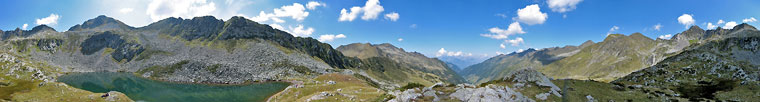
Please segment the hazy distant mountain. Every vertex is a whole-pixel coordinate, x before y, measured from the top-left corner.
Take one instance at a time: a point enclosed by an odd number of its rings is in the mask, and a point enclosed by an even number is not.
[[[484,61],[490,57],[484,56],[441,56],[436,58],[442,61],[451,63],[458,66],[458,67],[462,69],[458,69],[461,70],[467,67]]]
[[[533,48],[520,52],[515,52],[508,54],[504,54],[493,57],[481,63],[476,64],[463,69],[460,73],[469,81],[473,83],[481,83],[489,81],[498,79],[505,76],[514,71],[522,69],[533,69],[540,68],[544,66],[553,62],[572,55],[579,52],[579,48],[582,48],[588,46],[594,42],[588,41],[580,46],[571,46],[547,48],[539,50],[531,49]]]

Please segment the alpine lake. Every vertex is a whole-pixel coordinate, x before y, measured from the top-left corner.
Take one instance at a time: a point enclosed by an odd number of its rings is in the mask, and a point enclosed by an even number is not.
[[[117,91],[125,94],[132,100],[140,102],[259,102],[266,101],[268,97],[277,93],[289,86],[289,83],[283,82],[274,82],[254,83],[235,85],[198,84],[196,83],[181,83],[160,81],[139,77],[131,73],[119,72],[87,72],[85,73],[70,73],[59,77],[58,81],[77,88],[98,93],[105,93],[111,91]]]

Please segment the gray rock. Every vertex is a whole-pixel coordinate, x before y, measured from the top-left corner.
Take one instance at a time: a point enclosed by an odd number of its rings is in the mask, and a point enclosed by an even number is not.
[[[539,100],[546,100],[550,94],[551,93],[540,93],[542,94],[537,94],[535,97]]]
[[[535,101],[525,96],[524,96],[520,93],[515,91],[508,87],[504,86],[489,85],[485,87],[475,88],[457,88],[457,90],[453,93],[448,96],[451,97],[461,100],[459,101],[476,102],[535,102]]]
[[[591,95],[587,95],[586,98],[587,98],[587,102],[597,102]]]

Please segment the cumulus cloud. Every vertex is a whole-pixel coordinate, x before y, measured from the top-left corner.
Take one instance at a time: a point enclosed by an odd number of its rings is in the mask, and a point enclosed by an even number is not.
[[[614,27],[611,27],[607,33],[607,35],[611,34],[620,29],[620,27],[616,26],[612,26]]]
[[[299,25],[294,28],[293,27],[289,27],[289,29],[291,29],[289,33],[290,33],[295,36],[300,37],[307,37],[311,35],[314,31],[314,29],[310,27],[306,28],[302,25]]]
[[[399,14],[395,12],[390,12],[392,13],[385,14],[385,19],[388,19],[395,22],[396,21],[399,19]]]
[[[313,1],[311,1],[306,4],[306,8],[310,9],[308,10],[312,10],[317,9],[315,8],[319,6],[323,6],[326,4],[322,3]]]
[[[327,34],[319,36],[318,40],[322,42],[329,42],[334,40],[336,39],[345,38],[347,37],[343,34],[334,35],[330,34]]]
[[[718,21],[717,24],[718,25],[725,23],[727,23],[725,21],[721,19],[721,20]]]
[[[522,49],[519,49],[516,51],[514,52],[520,53],[526,50]]]
[[[548,15],[547,14],[540,11],[540,7],[536,4],[532,4],[534,5],[529,5],[524,8],[520,9],[517,10],[518,18],[517,16],[516,20],[529,25],[541,24],[545,22],[548,17]]]
[[[684,14],[680,16],[677,19],[679,23],[686,26],[687,27],[692,26],[690,25],[694,25],[695,21],[692,16],[694,15],[688,14]]]
[[[271,28],[282,30],[288,32],[286,28],[285,30],[284,27],[278,24],[269,24],[269,26],[273,27]]]
[[[125,14],[133,12],[135,10],[132,8],[123,8],[119,10],[120,13]]]
[[[286,22],[283,20],[279,18],[282,17],[289,17],[297,21],[301,21],[305,19],[305,18],[309,16],[309,12],[305,11],[306,9],[303,4],[297,3],[293,3],[292,5],[288,5],[273,9],[272,13],[267,13],[263,11],[260,12],[258,16],[251,18],[251,20],[258,22],[263,22],[271,20],[276,23],[281,23]]]
[[[363,7],[361,7],[355,6],[350,8],[350,12],[344,8],[342,9],[340,14],[339,21],[352,21],[361,13],[363,14],[361,18],[361,19],[366,20],[371,20],[376,19],[379,14],[384,11],[384,9],[382,5],[381,7],[379,0],[368,0]]]
[[[758,20],[753,17],[749,18],[747,18],[742,20],[743,23],[758,22],[756,21]]]
[[[149,3],[147,9],[146,13],[153,21],[157,21],[165,18],[172,17],[178,17],[189,18],[199,16],[204,16],[209,15],[216,10],[216,6],[214,2],[208,2],[205,0],[154,0]]]
[[[732,21],[725,23],[726,24],[722,27],[726,29],[731,29],[735,26],[738,25],[737,22],[733,21]]]
[[[514,22],[510,24],[506,30],[496,27],[490,28],[489,31],[491,33],[487,34],[481,34],[481,36],[487,37],[495,39],[506,39],[508,36],[516,34],[522,34],[527,33],[523,31],[519,23],[518,22]]]
[[[57,24],[60,17],[59,15],[55,14],[50,14],[49,16],[44,18],[36,19],[36,24],[39,25],[55,25]]]
[[[397,41],[401,42],[401,41],[405,40],[402,38],[398,38]]]
[[[654,30],[659,31],[660,31],[663,26],[662,25],[658,23],[659,24],[654,25],[653,28]]]
[[[577,4],[581,2],[583,0],[547,0],[547,3],[550,9],[551,7],[552,11],[562,13],[574,10],[575,9]]]
[[[507,47],[503,44],[504,43],[500,44],[500,48],[505,49]]]
[[[524,43],[524,39],[520,37],[517,37],[517,38],[510,40],[505,40],[506,43],[508,43],[512,46],[518,46],[519,44]]]
[[[447,56],[471,56],[474,54],[470,53],[465,53],[461,51],[448,51],[443,48],[442,48],[436,53],[436,57]]]
[[[22,30],[26,30],[28,26],[29,25],[25,23],[25,24],[22,25]]]
[[[709,23],[708,21],[707,25],[707,29],[713,29],[717,27],[719,26],[717,25],[713,25],[713,23]]]
[[[672,36],[672,34],[667,34],[665,35],[661,35],[657,38],[662,39],[670,39]]]

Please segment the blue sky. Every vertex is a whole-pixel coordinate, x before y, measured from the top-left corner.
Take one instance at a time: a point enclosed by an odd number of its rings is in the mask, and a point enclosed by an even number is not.
[[[5,31],[21,28],[27,23],[29,29],[40,24],[47,24],[59,31],[64,31],[75,24],[79,24],[98,15],[106,15],[120,20],[131,26],[140,27],[167,17],[180,17],[187,18],[195,16],[212,15],[220,19],[228,19],[233,16],[244,16],[264,24],[279,25],[279,29],[293,33],[298,36],[320,38],[334,47],[356,42],[367,43],[390,43],[409,51],[417,51],[432,57],[475,57],[483,59],[502,53],[506,53],[529,48],[541,48],[570,45],[578,45],[587,40],[598,42],[604,39],[608,33],[620,33],[628,35],[637,31],[654,39],[662,35],[675,34],[685,30],[687,25],[697,25],[703,28],[708,28],[708,23],[723,27],[730,22],[741,23],[745,21],[752,25],[757,25],[758,21],[750,19],[760,17],[760,1],[752,0],[379,0],[213,0],[75,0],[2,0],[3,15],[0,15],[0,29]],[[685,15],[691,16],[691,19],[678,19]],[[520,30],[513,26],[511,31],[509,25],[519,25]],[[340,14],[342,9],[346,9],[345,15]],[[351,17],[352,12],[357,16]],[[485,35],[496,35],[502,37],[490,36]],[[352,11],[352,7],[359,8]],[[393,18],[394,13],[399,16]]]

